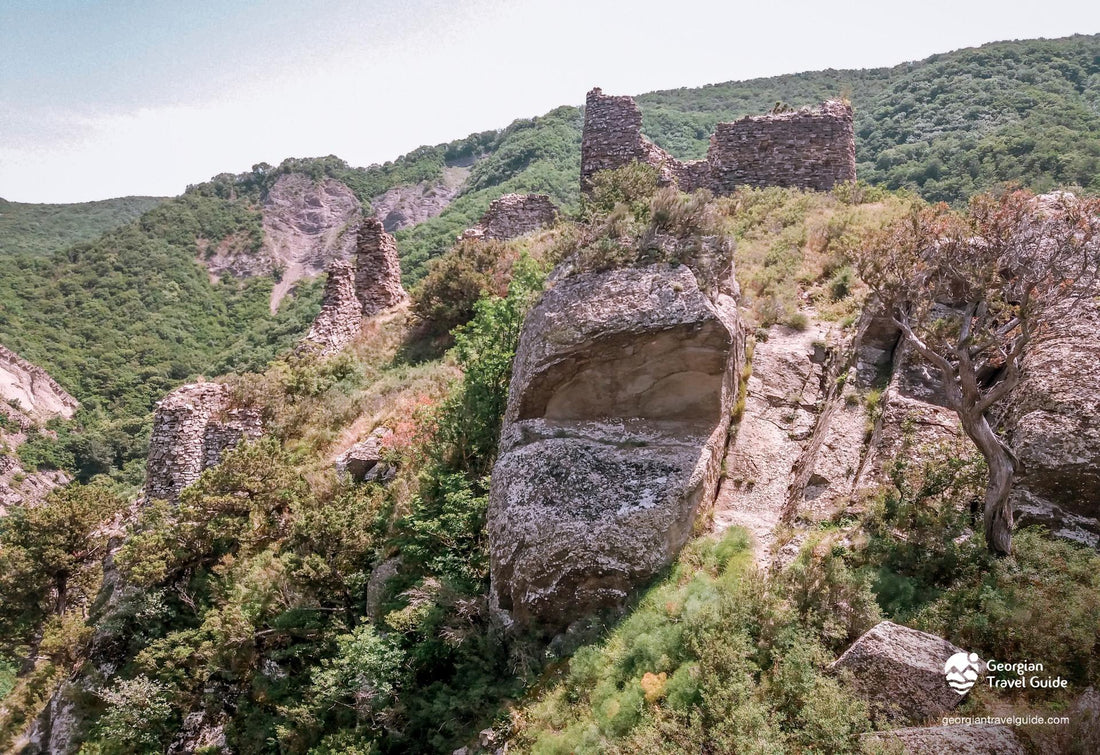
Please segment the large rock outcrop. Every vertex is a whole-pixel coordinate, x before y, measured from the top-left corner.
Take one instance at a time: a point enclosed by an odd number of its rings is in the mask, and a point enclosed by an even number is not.
[[[656,168],[661,182],[677,185],[683,192],[704,188],[719,194],[729,194],[740,186],[780,186],[825,191],[839,183],[855,181],[856,173],[853,110],[846,102],[830,100],[817,107],[742,118],[734,122],[717,124],[705,159],[682,163],[641,134],[642,115],[631,97],[604,95],[598,87],[587,94],[582,147],[581,186],[588,186],[596,172],[620,167],[635,161],[649,164]]]
[[[743,341],[730,289],[708,298],[688,267],[663,264],[568,275],[568,263],[551,277],[551,286],[525,320],[517,352],[497,462],[492,475],[489,522],[493,606],[502,621],[556,632],[591,612],[620,607],[630,591],[671,562],[691,534],[698,511],[712,502],[723,456]]]
[[[217,383],[201,382],[182,386],[171,392],[157,404],[149,450],[144,498],[176,502],[182,489],[195,482],[204,470],[216,465],[225,451],[243,440],[258,438],[262,432],[261,418],[255,409],[232,407],[228,387]]]
[[[1010,396],[1000,418],[1010,444],[1021,462],[1012,496],[1019,524],[1040,523],[1050,527],[1055,534],[1094,546],[1100,545],[1100,369],[1100,307],[1092,300],[1061,317],[1052,320],[1043,336],[1033,343],[1022,364],[1022,380]]]
[[[842,654],[829,668],[835,671],[847,672],[847,682],[856,693],[868,700],[876,716],[888,719],[917,723],[940,717],[958,705],[967,693],[954,691],[947,681],[945,665],[949,659],[963,651],[945,639],[884,620],[865,633]]]

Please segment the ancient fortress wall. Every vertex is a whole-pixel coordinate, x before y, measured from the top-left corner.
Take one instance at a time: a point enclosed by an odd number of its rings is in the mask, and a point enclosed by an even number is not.
[[[856,180],[853,114],[850,104],[830,100],[816,108],[743,118],[735,122],[718,124],[705,159],[683,163],[641,135],[641,112],[631,97],[605,95],[597,87],[587,94],[581,165],[582,186],[588,188],[595,173],[624,166],[637,160],[656,167],[661,184],[673,184],[686,192],[704,188],[719,194],[729,194],[738,186],[778,186],[827,191],[838,183]]]
[[[360,331],[364,319],[405,300],[407,295],[401,284],[401,276],[395,238],[383,229],[382,223],[373,217],[363,221],[359,229],[354,265],[341,259],[334,260],[329,266],[322,301],[322,306],[302,344],[302,350],[312,350],[322,355],[334,354],[349,343]]]
[[[259,413],[252,409],[230,407],[228,387],[217,383],[196,383],[182,386],[169,394],[156,405],[148,458],[145,498],[176,502],[182,489],[195,482],[204,470],[216,465],[224,452],[244,439],[255,439],[263,432]]]

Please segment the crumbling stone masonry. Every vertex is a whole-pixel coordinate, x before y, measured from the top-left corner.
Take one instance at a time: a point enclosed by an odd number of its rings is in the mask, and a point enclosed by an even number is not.
[[[598,87],[587,94],[582,148],[581,187],[588,188],[593,175],[601,170],[614,169],[635,161],[648,163],[656,168],[661,184],[673,184],[685,191],[706,188],[718,194],[729,194],[738,186],[779,186],[824,191],[842,182],[856,180],[853,114],[851,106],[838,100],[827,101],[817,108],[742,118],[735,122],[718,124],[705,159],[686,163],[677,160],[641,134],[641,112],[631,97],[604,95]]]
[[[147,464],[147,476],[144,496],[147,500],[158,499],[176,502],[182,490],[196,481],[204,470],[216,465],[225,451],[246,439],[255,439],[263,433],[259,414],[255,409],[230,407],[228,388],[222,384],[201,382],[182,386],[171,392],[157,404]]]
[[[363,316],[370,316],[406,300],[407,295],[401,284],[401,274],[395,238],[385,231],[381,221],[372,217],[364,220],[359,229],[356,256],[355,290],[362,305]]]
[[[523,195],[511,193],[503,196],[493,201],[477,226],[466,230],[460,237],[461,239],[482,238],[505,240],[519,237],[539,229],[553,225],[558,218],[558,208],[546,194],[529,194]]]
[[[329,265],[321,309],[299,348],[300,351],[312,351],[324,356],[338,352],[359,333],[364,319],[405,300],[407,296],[400,282],[400,270],[394,237],[385,231],[378,219],[370,218],[362,222],[359,231],[355,265],[338,258]]]
[[[336,260],[330,264],[322,301],[322,309],[313,322],[304,340],[304,347],[314,349],[322,355],[326,355],[337,352],[353,339],[360,331],[363,319],[363,307],[356,294],[355,284],[356,270],[348,261]]]

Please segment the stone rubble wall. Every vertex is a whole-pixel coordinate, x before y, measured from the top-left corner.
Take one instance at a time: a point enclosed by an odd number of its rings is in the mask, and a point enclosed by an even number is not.
[[[363,319],[362,305],[357,296],[355,285],[356,271],[350,263],[342,260],[336,260],[329,266],[326,284],[323,295],[321,311],[314,320],[308,333],[303,340],[303,349],[313,349],[323,356],[339,351],[359,333]]]
[[[181,386],[157,403],[147,465],[147,477],[144,496],[147,500],[158,499],[176,502],[182,490],[196,481],[203,471],[217,464],[224,451],[243,440],[258,438],[262,431],[259,414],[255,409],[231,408],[228,388],[222,384],[202,382]]]
[[[519,237],[555,223],[558,215],[558,208],[546,194],[507,194],[493,201],[478,225],[483,230],[482,236],[489,239],[505,240]]]
[[[330,264],[321,309],[299,347],[299,352],[310,351],[325,356],[338,352],[355,338],[361,330],[363,319],[404,301],[408,298],[400,282],[400,271],[395,238],[383,229],[382,223],[373,217],[360,224],[355,265],[338,258]]]
[[[813,109],[804,108],[794,112],[746,117],[731,123],[719,123],[712,137],[707,159],[714,191],[726,195],[741,185],[794,187],[826,192],[839,183],[854,181],[856,174],[853,111],[850,105],[832,99]]]
[[[355,290],[361,304],[363,315],[368,317],[404,301],[408,298],[401,284],[401,272],[398,258],[396,242],[393,236],[385,231],[381,221],[376,218],[367,218],[360,225],[356,250]]]
[[[597,172],[621,167],[635,161],[647,163],[657,168],[660,183],[677,185],[683,191],[707,189],[719,194],[729,194],[739,186],[780,186],[823,191],[856,178],[853,112],[849,104],[830,100],[815,108],[805,108],[791,112],[746,117],[734,122],[717,124],[706,159],[683,163],[641,135],[642,114],[631,97],[604,95],[598,87],[587,94],[581,165],[582,187],[587,189]]]

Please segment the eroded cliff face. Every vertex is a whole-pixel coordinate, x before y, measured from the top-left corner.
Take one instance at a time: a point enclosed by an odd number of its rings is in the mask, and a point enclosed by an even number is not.
[[[734,301],[726,292],[708,299],[687,266],[657,265],[569,275],[561,268],[552,278],[551,287],[526,319],[517,351],[497,463],[492,474],[489,519],[493,606],[504,622],[556,631],[592,612],[619,607],[632,590],[670,563],[691,534],[698,512],[712,503],[726,439],[743,341]]]
[[[43,499],[52,489],[69,481],[69,474],[55,470],[27,471],[22,465],[16,451],[27,439],[29,434],[35,432],[50,433],[44,426],[51,419],[57,417],[68,419],[74,415],[80,404],[43,370],[0,344],[0,449],[8,449],[0,454],[0,517],[10,506],[34,503]]]
[[[211,249],[206,241],[199,241],[199,257],[214,279],[226,273],[241,278],[275,274],[278,279],[271,296],[271,311],[275,311],[282,299],[298,280],[320,274],[331,260],[350,258],[354,250],[356,229],[361,215],[361,206],[357,196],[344,184],[330,177],[315,181],[302,174],[291,173],[279,176],[262,200],[263,245],[259,250],[252,249],[250,240],[233,234]]]
[[[373,212],[381,221],[386,231],[391,233],[420,223],[437,216],[452,203],[461,191],[470,173],[470,167],[455,165],[444,168],[442,177],[436,181],[424,181],[411,186],[398,186],[391,188],[371,202]]]

